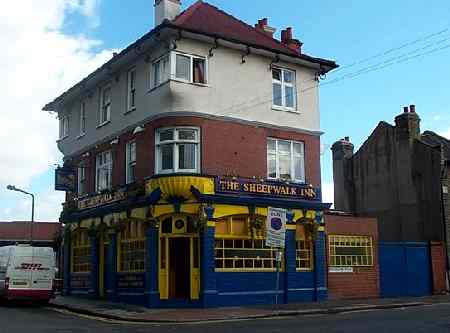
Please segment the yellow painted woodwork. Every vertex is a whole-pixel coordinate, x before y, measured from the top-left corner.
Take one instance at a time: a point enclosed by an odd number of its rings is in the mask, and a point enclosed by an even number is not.
[[[319,226],[318,229],[319,232],[324,232],[325,231],[325,227],[323,226]]]
[[[258,215],[267,217],[268,213],[268,208],[265,208],[257,207],[255,212],[257,216]]]
[[[131,211],[131,217],[144,220],[146,219],[146,210],[143,208],[136,208]]]
[[[195,237],[190,237],[190,252],[191,284],[191,288],[190,293],[191,299],[195,300],[199,299],[200,289],[200,260],[199,255],[200,251],[199,246],[199,240]],[[195,255],[198,258],[194,258]]]
[[[244,215],[249,214],[248,206],[225,205],[218,204],[220,205],[214,205],[215,210],[214,211],[214,218],[220,218],[233,215]]]
[[[295,230],[297,229],[296,225],[286,224],[286,230]]]
[[[160,299],[164,300],[168,299],[169,293],[169,278],[168,274],[169,270],[169,243],[167,237],[161,237],[159,243],[159,285]]]
[[[190,190],[192,186],[196,187],[201,193],[206,194],[214,194],[214,178],[195,176],[169,176],[167,177],[162,177],[151,179],[146,183],[146,190],[147,194],[149,194],[158,188],[160,188],[164,200],[171,196],[181,196],[187,199],[195,199],[192,193]]]
[[[208,227],[216,227],[216,222],[212,221],[208,221],[207,224]]]

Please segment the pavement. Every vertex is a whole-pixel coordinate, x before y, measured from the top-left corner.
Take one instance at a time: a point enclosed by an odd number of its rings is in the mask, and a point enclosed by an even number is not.
[[[199,323],[262,319],[279,317],[335,314],[382,309],[388,309],[409,308],[437,304],[450,304],[450,295],[440,295],[436,296],[399,298],[363,299],[355,300],[333,300],[317,303],[301,303],[264,306],[251,306],[201,309],[153,309],[127,304],[98,300],[94,300],[75,297],[58,296],[50,303],[51,307],[70,311],[74,313],[125,322],[162,324],[167,323]]]

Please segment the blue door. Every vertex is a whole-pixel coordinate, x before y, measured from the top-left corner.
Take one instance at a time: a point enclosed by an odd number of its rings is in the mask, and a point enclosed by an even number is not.
[[[425,296],[431,294],[432,289],[430,256],[428,244],[422,243],[380,243],[379,248],[380,289],[381,297]]]

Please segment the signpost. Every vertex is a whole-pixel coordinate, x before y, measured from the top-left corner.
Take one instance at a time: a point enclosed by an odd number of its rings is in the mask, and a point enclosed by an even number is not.
[[[266,223],[266,246],[272,247],[276,248],[276,274],[275,305],[278,306],[278,296],[280,276],[280,267],[282,256],[283,250],[285,246],[286,224],[286,210],[284,209],[269,207],[268,212]]]

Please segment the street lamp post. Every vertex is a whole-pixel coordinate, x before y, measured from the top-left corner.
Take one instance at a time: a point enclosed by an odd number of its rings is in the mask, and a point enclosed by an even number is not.
[[[32,246],[33,238],[33,232],[34,214],[34,209],[35,199],[33,194],[25,191],[12,185],[8,185],[7,188],[9,190],[23,193],[31,196],[32,200],[31,223],[30,221],[30,242]]]

